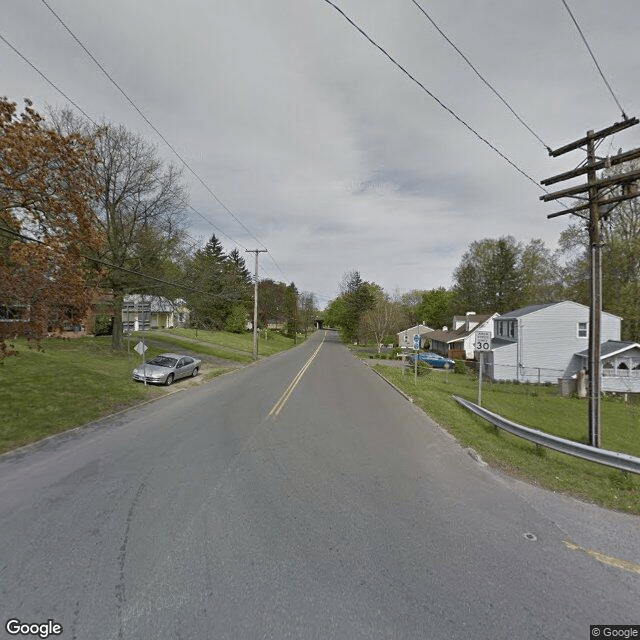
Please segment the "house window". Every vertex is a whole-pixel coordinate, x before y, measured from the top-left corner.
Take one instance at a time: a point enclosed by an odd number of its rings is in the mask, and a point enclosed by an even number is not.
[[[577,337],[580,338],[587,338],[588,336],[588,322],[578,322],[577,329]]]

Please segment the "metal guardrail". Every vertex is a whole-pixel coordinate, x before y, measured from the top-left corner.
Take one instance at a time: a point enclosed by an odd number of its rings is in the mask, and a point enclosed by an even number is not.
[[[457,396],[452,396],[457,402],[472,412],[490,422],[495,426],[517,436],[539,445],[570,455],[618,469],[622,471],[640,474],[640,458],[618,452],[614,452],[594,447],[555,436],[512,422],[501,416]]]

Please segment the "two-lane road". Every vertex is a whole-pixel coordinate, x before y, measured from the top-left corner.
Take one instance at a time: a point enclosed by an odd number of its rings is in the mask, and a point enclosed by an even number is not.
[[[0,621],[46,622],[50,618],[63,626],[62,638],[93,639],[354,638],[577,638],[589,638],[589,624],[640,623],[640,574],[636,572],[640,539],[635,519],[586,506],[507,480],[475,462],[447,435],[347,351],[333,332],[319,332],[302,346],[196,388],[185,390],[121,416],[0,460]],[[601,525],[616,534],[626,565],[615,567],[588,554]]]

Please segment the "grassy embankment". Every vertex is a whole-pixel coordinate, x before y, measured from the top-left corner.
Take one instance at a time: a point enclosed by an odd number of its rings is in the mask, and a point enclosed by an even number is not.
[[[252,361],[253,345],[253,333],[236,334],[218,331],[207,331],[191,329],[176,328],[162,332],[148,332],[152,339],[155,336],[168,343],[184,348],[193,348],[192,341],[197,341],[205,354],[244,363]],[[293,340],[273,331],[269,331],[267,339],[261,335],[259,339],[258,352],[260,356],[269,356],[292,347]],[[300,343],[304,339],[299,336],[296,342]]]
[[[25,340],[12,341],[19,352],[18,356],[5,359],[0,368],[0,453],[86,423],[101,417],[166,393],[188,382],[180,381],[170,388],[141,384],[131,380],[131,372],[142,360],[136,352],[113,352],[110,347],[111,337],[88,337],[69,340],[49,339],[42,342],[42,351],[31,348]],[[162,352],[185,350],[203,356],[211,355],[231,361],[228,366],[211,364],[204,361],[199,380],[211,378],[230,370],[234,363],[246,363],[252,360],[252,334],[238,336],[221,332],[198,331],[198,343],[188,339],[190,330],[184,330],[184,336],[147,333],[153,342],[146,354],[147,359]],[[293,341],[280,335],[270,334],[267,342],[261,341],[259,351],[261,355],[269,355],[293,346]],[[131,349],[138,340],[137,336],[131,340]]]
[[[560,491],[619,510],[640,514],[640,477],[542,448],[498,429],[461,407],[451,396],[456,395],[477,403],[478,381],[474,376],[432,371],[415,384],[412,373],[403,374],[400,369],[377,364],[376,370],[413,398],[414,402],[457,438],[459,442],[476,450],[487,463],[502,470],[555,491]],[[545,386],[509,383],[493,384],[483,384],[482,406],[523,425],[578,442],[587,443],[587,400],[573,397],[560,397],[556,386]],[[619,398],[604,398],[602,404],[602,447],[640,457],[640,400],[625,402]]]

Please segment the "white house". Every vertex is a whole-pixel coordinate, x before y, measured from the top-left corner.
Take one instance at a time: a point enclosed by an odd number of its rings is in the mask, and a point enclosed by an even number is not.
[[[494,335],[491,352],[486,354],[485,361],[488,375],[495,380],[514,380],[534,382],[555,382],[560,378],[571,378],[583,365],[579,358],[573,357],[588,349],[589,321],[589,308],[581,304],[569,301],[534,305],[502,314],[494,319]],[[601,341],[620,341],[621,318],[603,311],[601,322]]]
[[[433,331],[433,329],[423,324],[419,324],[415,326],[400,332],[397,334],[398,346],[403,347],[413,348],[413,336],[417,334],[420,336],[420,346],[423,347],[425,342],[424,336]]]
[[[124,296],[122,314],[123,331],[136,331],[171,328],[177,326],[186,326],[189,319],[189,313],[184,300],[178,299],[171,301],[161,296],[134,294]]]
[[[640,393],[640,344],[632,342],[612,340],[608,340],[601,345],[601,369],[602,375],[601,386],[602,392],[633,393]],[[575,355],[575,365],[579,369],[588,369],[588,349]]]
[[[479,315],[469,311],[465,316],[453,316],[453,330],[444,329],[439,331],[433,331],[425,337],[431,341],[431,350],[445,357],[457,359],[472,359],[476,356],[474,347],[476,331],[489,331],[493,337],[494,328],[493,319],[499,314],[485,315]]]

